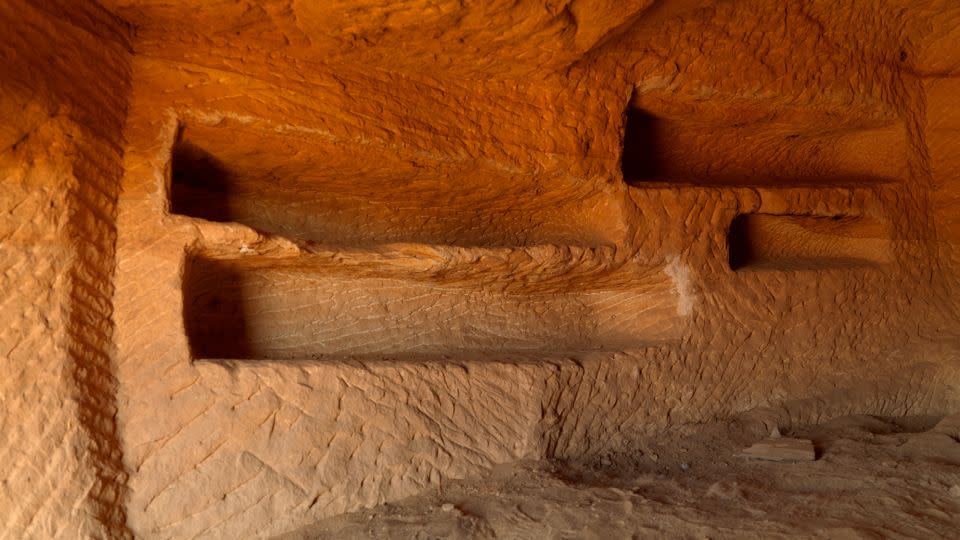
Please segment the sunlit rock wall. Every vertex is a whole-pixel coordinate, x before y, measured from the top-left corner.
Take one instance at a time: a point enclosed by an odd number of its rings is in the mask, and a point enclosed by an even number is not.
[[[815,422],[840,414],[946,414],[957,407],[957,172],[958,8],[936,2],[523,2],[463,6],[460,2],[227,3],[108,0],[103,7],[135,28],[130,78],[84,77],[109,89],[83,101],[117,112],[129,101],[121,142],[115,131],[96,131],[123,165],[114,225],[115,168],[90,174],[105,185],[104,223],[69,235],[45,220],[35,234],[64,235],[68,251],[89,240],[117,242],[115,274],[102,273],[106,301],[97,350],[115,351],[115,365],[104,356],[93,411],[119,411],[106,436],[122,446],[124,505],[115,505],[135,534],[147,537],[247,537],[281,533],[317,519],[394,499],[519,458],[574,458],[630,449],[643,437],[680,424],[723,419],[764,406],[775,409],[782,423]],[[25,88],[75,88],[56,73],[26,82]],[[34,170],[17,157],[11,175]],[[111,269],[112,252],[104,246],[102,269]],[[64,333],[64,348],[85,338]],[[89,11],[78,19],[101,29]],[[61,381],[66,396],[78,374]],[[117,393],[101,392],[112,376]],[[104,124],[87,118],[74,129]]]
[[[7,538],[68,538],[122,536],[126,530],[123,494],[126,481],[115,417],[116,382],[112,367],[112,277],[114,269],[115,215],[123,148],[122,133],[130,85],[130,33],[128,25],[93,2],[37,3],[14,0],[0,5],[0,79],[0,292],[0,370],[4,374],[0,383],[0,536]]]

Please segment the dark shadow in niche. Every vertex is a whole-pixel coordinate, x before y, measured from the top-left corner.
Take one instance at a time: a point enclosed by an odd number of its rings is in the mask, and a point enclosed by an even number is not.
[[[745,269],[755,270],[800,271],[878,267],[893,261],[887,228],[883,222],[872,217],[843,215],[823,216],[792,214],[767,214],[740,214],[731,223],[727,239],[730,268],[735,271]]]
[[[729,265],[732,270],[738,270],[748,266],[755,260],[754,246],[756,241],[753,238],[753,229],[751,228],[748,215],[737,215],[731,223],[727,239],[728,243]]]
[[[231,186],[231,175],[228,169],[216,158],[204,150],[187,142],[179,142],[173,147],[172,158],[170,195],[170,209],[171,213],[220,222],[235,221],[230,208]]]
[[[641,109],[628,109],[626,115],[626,122],[623,143],[623,150],[621,158],[621,167],[624,180],[629,184],[661,179],[662,170],[662,157],[659,150],[661,133],[661,120]]]
[[[224,262],[188,255],[183,280],[183,307],[184,325],[193,359],[242,359],[251,357],[251,347],[244,301],[244,285],[241,273]]]

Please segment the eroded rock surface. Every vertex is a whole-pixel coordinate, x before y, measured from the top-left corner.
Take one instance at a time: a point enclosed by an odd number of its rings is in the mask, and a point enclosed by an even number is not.
[[[758,442],[744,449],[742,453],[743,458],[785,462],[798,461],[813,461],[817,458],[814,446],[810,440],[787,437],[771,437]]]
[[[881,537],[952,538],[960,526],[960,442],[934,442],[933,418],[910,417],[894,419],[860,416],[838,418],[823,426],[798,426],[797,432],[814,438],[822,454],[817,462],[746,461],[737,457],[737,446],[745,435],[718,425],[699,426],[688,432],[637,443],[647,451],[573,463],[523,461],[499,466],[477,478],[447,483],[416,497],[322,521],[282,536],[286,540],[328,538],[408,538],[414,536],[472,538],[520,537],[525,538],[711,537],[740,538],[862,538]]]
[[[844,415],[945,416],[960,410],[958,386],[960,195],[960,6],[938,1],[736,2],[688,0],[463,2],[414,0],[212,2],[197,0],[11,1],[0,7],[0,110],[7,119],[0,128],[0,260],[4,261],[0,353],[10,382],[1,384],[0,472],[5,480],[0,515],[6,536],[263,537],[285,533],[323,519],[401,499],[520,460],[574,462],[635,453],[642,442],[680,427],[735,419],[752,433],[741,449],[780,429],[814,426]],[[924,441],[949,453],[952,425],[947,420]],[[697,533],[664,517],[662,532]],[[504,525],[470,521],[481,536]],[[943,531],[939,522],[898,532]],[[555,482],[538,471],[531,482]]]

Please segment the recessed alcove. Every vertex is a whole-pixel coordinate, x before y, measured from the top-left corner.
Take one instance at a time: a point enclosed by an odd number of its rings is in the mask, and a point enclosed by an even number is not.
[[[234,187],[233,182],[235,175],[221,162],[209,153],[187,141],[177,140],[172,151],[170,194],[170,213],[200,218],[218,222],[242,221],[244,217],[232,200]]]
[[[580,352],[626,350],[680,339],[685,318],[680,309],[676,283],[662,268],[629,264],[584,271],[570,262],[571,269],[542,273],[517,266],[511,254],[491,252],[467,259],[456,254],[425,269],[398,266],[396,256],[368,252],[338,253],[276,258],[255,256],[223,260],[199,254],[187,258],[183,287],[184,324],[194,359],[257,359],[294,360],[356,356],[455,355],[465,353],[508,353],[573,354]]]
[[[757,214],[743,214],[737,216],[730,225],[728,236],[729,265],[732,270],[819,270],[824,269],[870,267],[890,262],[892,258],[888,236],[883,223],[872,218],[844,216],[812,216]]]
[[[468,246],[520,246],[546,243],[587,246],[612,245],[622,236],[625,227],[616,207],[594,187],[561,172],[510,171],[484,160],[442,158],[376,141],[343,140],[313,132],[231,122],[214,124],[184,123],[172,150],[170,181],[168,192],[170,213],[211,221],[243,224],[256,230],[293,239],[333,245],[373,245],[402,242]],[[533,196],[545,191],[544,186],[551,187],[547,196]]]
[[[698,111],[687,112],[650,110],[630,105],[625,112],[620,171],[626,183],[638,187],[665,184],[711,187],[844,186],[870,185],[900,181],[905,175],[907,143],[906,130],[901,123],[798,118],[737,118],[735,113],[702,114]]]
[[[659,180],[663,178],[663,152],[662,143],[660,139],[661,119],[641,109],[630,108],[626,113],[621,164],[623,177],[631,183]]]

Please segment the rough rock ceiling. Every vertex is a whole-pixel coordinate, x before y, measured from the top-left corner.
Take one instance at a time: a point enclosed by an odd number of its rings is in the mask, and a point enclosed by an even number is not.
[[[276,1],[258,2],[217,1],[110,1],[103,4],[138,28],[139,52],[161,55],[170,54],[169,48],[178,43],[202,44],[214,48],[229,47],[243,42],[242,50],[268,52],[271,58],[286,57],[293,61],[321,64],[332,62],[367,69],[410,70],[423,74],[439,72],[469,76],[527,76],[565,68],[615,35],[619,29],[646,15],[652,0],[581,2],[574,1],[544,2],[535,0],[464,3],[458,0],[389,2],[341,0],[329,2]],[[686,8],[695,3],[687,0],[677,5]]]
[[[221,49],[250,54],[321,64],[331,62],[369,69],[410,70],[423,75],[438,72],[468,76],[526,76],[555,72],[605,52],[630,50],[653,56],[677,38],[672,21],[685,14],[701,32],[684,32],[684,40],[702,40],[709,45],[698,52],[702,54],[723,43],[723,38],[742,38],[743,51],[737,60],[746,61],[765,49],[755,47],[758,39],[766,44],[766,52],[777,49],[796,53],[804,40],[830,48],[860,37],[863,47],[873,47],[875,40],[907,38],[901,45],[915,55],[908,60],[921,72],[944,73],[960,68],[960,55],[949,46],[959,35],[960,8],[948,0],[845,2],[778,3],[774,2],[716,2],[704,0],[556,0],[506,0],[464,3],[457,0],[352,1],[309,2],[297,0],[252,2],[235,0],[102,0],[101,4],[137,28],[137,52],[165,57],[188,52],[176,47],[191,45],[196,59]],[[754,21],[737,21],[736,27],[723,31],[724,13],[739,9],[753,10]],[[793,37],[806,36],[801,42],[774,33],[767,15],[774,13],[778,21],[788,22],[799,7],[802,17],[782,29]],[[869,30],[879,24],[895,32],[880,37]],[[704,14],[699,23],[688,15],[699,10]],[[624,38],[642,34],[641,42]],[[809,32],[811,24],[821,31]]]

